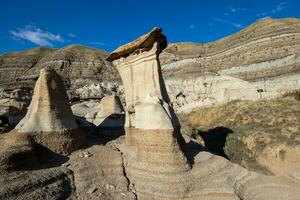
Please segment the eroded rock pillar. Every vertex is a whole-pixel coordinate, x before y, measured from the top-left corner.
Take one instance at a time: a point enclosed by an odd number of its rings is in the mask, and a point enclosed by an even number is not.
[[[160,63],[159,60],[159,54],[167,45],[166,37],[162,34],[160,28],[154,28],[151,32],[128,44],[120,47],[107,58],[108,61],[113,61],[121,76],[124,86],[126,98],[126,118],[125,127],[130,127],[144,129],[177,129],[179,125],[177,118],[173,110],[170,106],[170,102],[162,76]]]
[[[126,157],[126,173],[131,181],[134,185],[139,199],[147,199],[143,194],[147,193],[150,197],[162,196],[166,193],[173,193],[165,196],[170,197],[175,196],[180,197],[183,193],[179,190],[174,190],[173,184],[178,184],[172,181],[168,186],[162,186],[160,180],[167,175],[171,177],[186,173],[190,168],[183,150],[185,143],[179,129],[179,123],[170,103],[163,79],[159,59],[159,54],[167,45],[166,37],[162,34],[160,29],[154,28],[151,32],[126,45],[119,48],[108,57],[108,60],[113,62],[120,74],[124,85],[126,100],[126,121],[125,136],[127,149],[133,150]],[[180,185],[177,187],[186,190],[186,185]],[[167,178],[169,182],[172,179]]]

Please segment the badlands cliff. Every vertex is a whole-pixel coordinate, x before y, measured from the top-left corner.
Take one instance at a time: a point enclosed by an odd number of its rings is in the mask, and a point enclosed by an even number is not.
[[[204,44],[188,43],[178,43],[170,44],[161,56],[163,73],[167,80],[167,86],[170,93],[177,96],[180,92],[185,96],[188,111],[193,108],[204,105],[212,105],[225,102],[236,99],[246,99],[253,100],[261,98],[273,98],[281,95],[288,91],[296,90],[300,88],[300,61],[299,55],[300,49],[300,19],[288,18],[284,19],[268,19],[261,21],[255,23],[237,33],[214,42]]]
[[[28,86],[32,87],[34,81],[37,79],[40,69],[49,66],[53,67],[57,72],[63,76],[67,86],[71,86],[75,80],[81,79],[82,80],[88,79],[96,82],[118,80],[119,78],[117,71],[113,68],[109,62],[105,61],[105,57],[107,57],[108,53],[104,51],[79,45],[71,45],[60,49],[40,48],[31,49],[26,51],[8,53],[0,56],[0,74],[2,75],[0,83],[5,87],[10,87],[6,84],[12,84],[11,87]]]

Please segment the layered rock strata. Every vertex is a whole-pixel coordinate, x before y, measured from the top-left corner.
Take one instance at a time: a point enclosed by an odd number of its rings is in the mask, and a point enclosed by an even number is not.
[[[176,89],[168,92],[176,96],[180,93],[186,96],[186,106],[179,105],[183,111],[190,111],[192,107],[209,106],[215,103],[221,103],[236,99],[248,99],[255,100],[261,98],[272,98],[280,96],[287,92],[299,90],[300,86],[300,59],[299,55],[300,45],[300,23],[299,19],[291,18],[284,19],[268,19],[256,22],[237,33],[213,42],[201,44],[193,43],[179,43],[169,44],[165,51],[160,56],[162,63],[163,74],[168,81],[166,85]],[[225,87],[219,82],[224,82],[224,79],[229,79]],[[243,96],[237,97],[237,92],[242,92]],[[178,104],[177,100],[171,97],[172,102]],[[171,93],[176,90],[176,93]]]
[[[67,95],[61,78],[52,68],[45,68],[40,71],[40,76],[35,86],[34,94],[26,116],[25,116],[15,128],[18,132],[30,135],[36,143],[49,149],[54,152],[65,154],[69,153],[83,145],[84,141],[84,133],[79,129],[72,112],[69,104]]]
[[[38,77],[39,70],[45,67],[52,67],[62,76],[65,81],[66,85],[72,87],[77,85],[74,82],[78,79],[87,80],[95,82],[108,81],[119,81],[119,77],[115,68],[112,68],[110,63],[105,61],[105,57],[109,54],[105,51],[87,47],[78,45],[71,45],[60,49],[42,48],[36,48],[18,52],[13,52],[1,55],[0,56],[0,87],[3,87],[7,89],[14,89],[21,86],[24,87],[34,87],[34,84]]]

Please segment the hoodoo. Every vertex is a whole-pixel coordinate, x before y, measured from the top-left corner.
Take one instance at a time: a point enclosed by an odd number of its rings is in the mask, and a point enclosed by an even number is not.
[[[80,147],[84,141],[84,134],[80,130],[77,125],[69,104],[62,78],[51,68],[45,68],[40,71],[39,78],[35,85],[34,94],[27,113],[25,117],[20,122],[16,127],[18,132],[29,134],[37,144],[43,146],[56,153],[63,154],[67,154]]]
[[[165,48],[167,43],[166,38],[161,32],[160,28],[154,28],[151,32],[126,45],[119,48],[106,59],[113,62],[120,74],[124,85],[126,100],[126,111],[125,130],[126,144],[137,150],[136,156],[128,157],[128,173],[134,181],[137,191],[142,193],[146,190],[161,191],[160,179],[167,174],[174,175],[186,172],[190,168],[185,156],[181,149],[184,144],[184,140],[180,133],[178,120],[170,104],[169,98],[166,90],[161,71],[161,67],[159,61],[159,54]],[[167,191],[172,191],[176,196],[178,191],[174,191],[171,183],[168,187]],[[148,179],[140,177],[146,177],[150,178],[152,183],[146,187],[145,182]],[[152,171],[151,176],[149,176],[150,171]]]

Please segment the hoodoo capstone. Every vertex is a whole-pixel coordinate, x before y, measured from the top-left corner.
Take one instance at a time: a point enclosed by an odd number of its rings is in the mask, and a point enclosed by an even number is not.
[[[63,154],[67,154],[83,145],[85,140],[84,134],[79,128],[72,113],[62,78],[51,68],[45,68],[40,71],[39,78],[35,85],[34,94],[27,113],[25,117],[20,122],[16,127],[16,131],[30,135],[36,143],[56,153]]]

